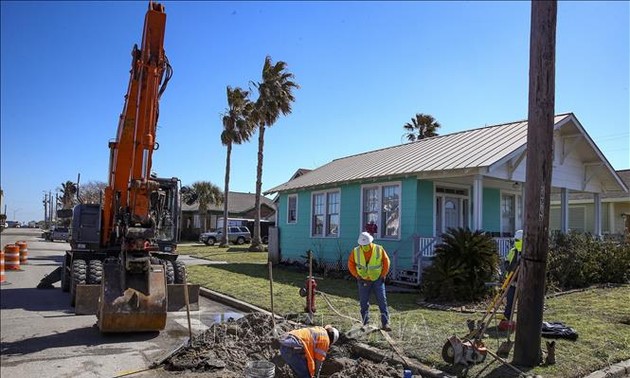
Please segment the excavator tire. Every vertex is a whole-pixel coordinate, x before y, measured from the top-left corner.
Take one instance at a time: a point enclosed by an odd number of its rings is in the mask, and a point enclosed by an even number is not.
[[[88,272],[87,283],[90,284],[96,284],[100,285],[102,281],[103,269],[103,264],[101,260],[89,260]]]
[[[173,263],[171,261],[165,260],[165,262],[164,260],[166,276],[167,284],[173,284],[175,280],[175,271]]]
[[[75,259],[72,265],[72,274],[70,288],[71,306],[75,306],[76,298],[76,286],[79,284],[86,284],[86,277],[87,265],[85,260]]]
[[[178,284],[182,284],[185,283],[186,279],[186,275],[187,273],[185,264],[181,261],[176,260],[173,264],[174,264],[175,276],[174,283]]]

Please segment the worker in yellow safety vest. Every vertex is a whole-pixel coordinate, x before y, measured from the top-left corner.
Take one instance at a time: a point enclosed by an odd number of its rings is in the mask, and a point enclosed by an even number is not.
[[[330,325],[322,327],[318,326],[298,329],[286,333],[280,337],[277,341],[280,347],[280,352],[283,359],[291,368],[298,378],[313,378],[318,377],[324,360],[331,345],[335,343],[339,338],[339,331]]]
[[[505,260],[506,268],[506,280],[510,273],[514,272],[520,261],[520,257],[522,253],[523,237],[523,230],[516,230],[514,237],[514,246],[510,250]],[[507,296],[507,301],[503,315],[502,321],[505,322],[511,319],[511,316],[516,288],[516,282],[519,277],[516,277],[511,283],[508,289]],[[505,324],[500,328],[511,325]]]
[[[359,293],[360,309],[363,325],[368,324],[369,318],[369,299],[371,292],[375,295],[381,315],[381,329],[388,331],[392,331],[389,322],[389,315],[384,281],[389,271],[390,260],[384,248],[380,245],[373,243],[373,236],[367,232],[363,232],[359,235],[358,242],[358,246],[353,249],[348,259],[348,267],[350,272],[357,280]]]

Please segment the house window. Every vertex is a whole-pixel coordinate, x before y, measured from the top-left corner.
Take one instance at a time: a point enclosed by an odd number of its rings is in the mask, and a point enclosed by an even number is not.
[[[339,191],[330,191],[332,192],[315,193],[312,197],[312,215],[311,236],[317,236],[338,237],[339,233],[340,213],[340,195]]]
[[[511,237],[514,235],[515,231],[522,228],[522,198],[520,195],[508,193],[503,193],[501,197],[501,233],[503,237]]]
[[[373,186],[363,188],[363,206],[362,219],[363,229],[371,233],[376,237],[385,238],[398,238],[400,230],[400,184],[393,185]]]
[[[297,195],[289,195],[288,198],[287,222],[288,223],[297,223]]]
[[[339,229],[340,196],[339,192],[333,192],[331,193],[327,193],[327,203],[326,226],[326,236],[337,237]]]

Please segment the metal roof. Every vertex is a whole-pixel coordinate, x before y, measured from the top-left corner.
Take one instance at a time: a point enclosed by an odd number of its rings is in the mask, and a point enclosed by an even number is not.
[[[428,172],[488,167],[508,156],[518,149],[526,145],[527,139],[527,119],[516,122],[496,125],[438,136],[337,159],[285,183],[267,190],[266,194],[341,183],[388,177],[399,177]],[[554,122],[556,126],[567,117],[574,117],[572,112],[555,116]]]

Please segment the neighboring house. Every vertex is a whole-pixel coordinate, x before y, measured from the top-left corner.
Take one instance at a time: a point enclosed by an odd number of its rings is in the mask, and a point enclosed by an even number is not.
[[[430,259],[441,235],[450,227],[466,227],[487,232],[494,236],[502,256],[508,251],[514,231],[523,227],[523,205],[527,142],[527,120],[428,138],[338,159],[268,190],[264,194],[278,193],[277,242],[269,244],[270,254],[279,254],[281,260],[300,260],[307,250],[312,250],[319,262],[344,267],[361,231],[375,228],[375,241],[384,246],[392,258],[392,279],[418,284],[423,267]],[[568,208],[566,192],[600,193],[614,190],[627,193],[628,189],[572,113],[557,115],[554,120],[554,159],[552,177],[553,190],[565,193],[561,208]]]
[[[182,207],[182,219],[181,240],[198,240],[200,234],[209,230],[202,230],[202,220],[199,211],[199,204],[187,205],[183,202]],[[230,191],[228,195],[228,218],[255,218],[255,194],[235,192]],[[210,205],[208,209],[207,220],[208,229],[215,229],[217,226],[217,219],[223,217],[223,204],[217,205]],[[261,199],[261,219],[266,220],[275,220],[275,206],[272,200],[263,196]]]
[[[568,209],[566,229],[595,234],[622,234],[630,232],[630,194],[621,190],[612,190],[600,194],[601,203],[599,223],[600,230],[597,230],[596,212],[594,196],[592,193],[577,192],[568,194],[568,198],[569,204]],[[562,231],[560,198],[559,194],[551,196],[550,230],[555,231]],[[618,170],[617,173],[626,186],[630,186],[630,169]]]

